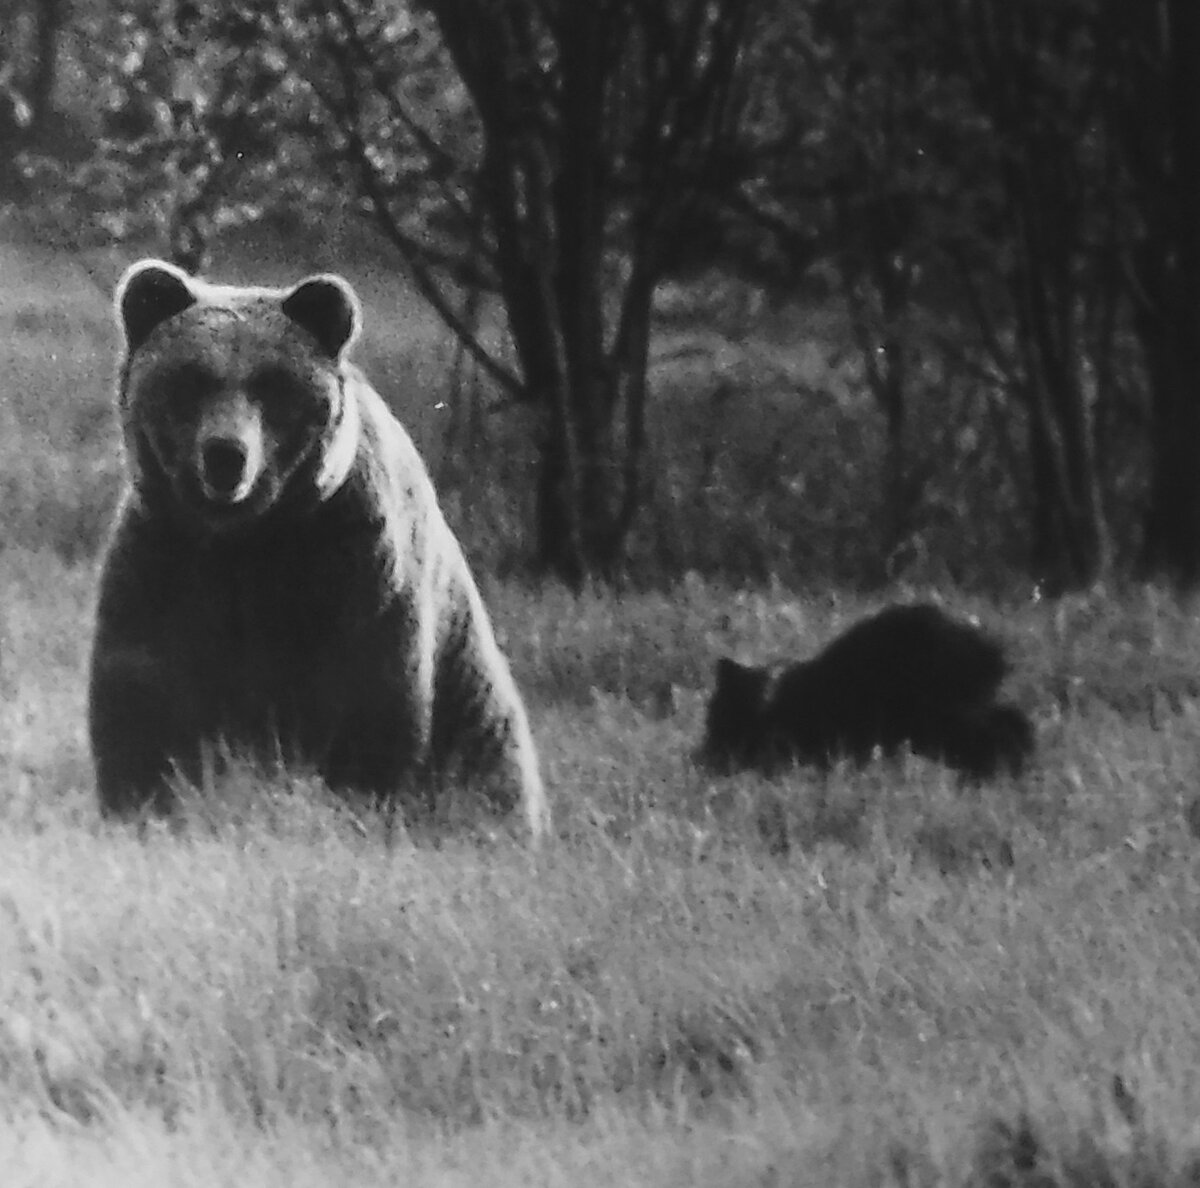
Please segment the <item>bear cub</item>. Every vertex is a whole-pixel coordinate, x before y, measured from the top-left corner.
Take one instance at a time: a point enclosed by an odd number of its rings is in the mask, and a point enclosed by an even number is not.
[[[843,757],[864,764],[877,749],[890,756],[906,745],[915,753],[944,763],[972,779],[990,778],[1002,770],[1018,775],[1034,748],[1032,723],[1018,706],[995,699],[1008,667],[1000,644],[972,625],[951,618],[931,604],[891,606],[851,627],[810,660],[773,668],[745,666],[725,657],[716,662],[715,688],[708,706],[701,761],[718,772],[750,767],[769,771],[796,762],[826,766]]]
[[[497,812],[516,810],[534,840],[544,832],[549,816],[526,711],[461,548],[442,515],[429,475],[409,436],[347,354],[362,322],[358,299],[345,279],[323,274],[282,289],[210,284],[153,259],[130,267],[118,285],[116,302],[124,349],[117,392],[128,479],[101,575],[90,671],[89,728],[101,809],[118,817],[171,811],[173,778],[200,779],[207,762],[229,751],[315,770],[333,788],[428,812],[448,803],[460,785],[476,786]]]

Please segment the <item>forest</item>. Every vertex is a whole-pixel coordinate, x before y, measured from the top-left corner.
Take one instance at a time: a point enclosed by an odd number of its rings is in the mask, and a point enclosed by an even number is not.
[[[184,1],[5,3],[0,138],[10,161],[4,197],[33,235],[80,248],[141,243],[192,269],[206,265],[220,236],[257,223],[308,237],[343,219],[373,228],[381,252],[456,337],[454,451],[478,451],[462,468],[489,479],[483,517],[500,564],[522,565],[566,580],[669,580],[687,572],[872,586],[904,575],[994,588],[1015,579],[1059,591],[1132,574],[1191,586],[1200,572],[1200,407],[1193,395],[1200,260],[1194,216],[1200,185],[1196,16],[1185,2],[944,0],[690,0],[598,3],[579,15],[551,4],[440,0],[426,4],[188,3]],[[708,336],[663,335],[662,322],[704,323]],[[663,368],[671,347],[710,366]],[[741,366],[711,366],[724,343],[742,351]],[[749,422],[765,427],[759,441],[725,441]],[[815,343],[820,366],[794,356]],[[515,467],[495,464],[497,441]]]

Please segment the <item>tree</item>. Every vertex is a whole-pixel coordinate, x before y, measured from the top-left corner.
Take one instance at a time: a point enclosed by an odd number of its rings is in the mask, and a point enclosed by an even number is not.
[[[0,110],[19,122],[73,93],[77,139],[94,148],[85,159],[42,154],[22,217],[53,220],[73,243],[159,231],[177,262],[202,268],[214,229],[264,216],[308,219],[348,208],[372,216],[492,394],[525,405],[534,451],[538,559],[573,585],[620,573],[634,522],[646,500],[647,370],[653,291],[660,280],[715,265],[772,291],[839,296],[879,420],[867,422],[860,475],[878,479],[879,510],[867,491],[878,557],[906,556],[927,524],[960,512],[963,475],[998,502],[1027,495],[1033,569],[1058,584],[1083,584],[1108,571],[1142,505],[1147,457],[1152,457],[1142,550],[1147,567],[1192,583],[1200,571],[1200,480],[1193,462],[1200,421],[1191,381],[1199,362],[1200,245],[1190,217],[1199,196],[1194,13],[1176,0],[696,0],[390,0],[279,0],[208,5],[189,0],[60,0],[43,6],[0,0],[15,33],[0,53]],[[54,89],[57,62],[63,78],[93,81]],[[24,162],[42,147],[21,133]]]
[[[0,52],[0,156],[11,162],[24,147],[51,139],[58,129],[53,126],[54,96],[58,74],[60,38],[69,16],[69,5],[65,0],[3,0],[0,4],[0,25],[5,31],[5,40]],[[6,170],[6,187],[19,186],[19,177],[11,170]]]
[[[992,359],[1027,409],[1029,464],[1033,490],[1033,558],[1036,571],[1068,585],[1086,584],[1111,569],[1112,552],[1097,461],[1097,415],[1112,391],[1111,359],[1120,291],[1113,268],[1115,245],[1104,138],[1097,132],[1095,32],[1087,2],[1039,4],[1036,0],[971,0],[962,7],[961,42],[978,109],[985,117],[993,148],[979,157],[996,183],[997,214],[1004,230],[1000,274],[1008,308],[997,317],[995,300],[974,278],[990,270],[979,259],[980,242],[963,254],[961,270]]]
[[[986,398],[965,403],[992,408],[1003,436],[1028,423],[1027,410],[1052,408],[1049,384],[1032,366],[1033,319],[1022,332],[1018,315],[1042,256],[1021,250],[1020,217],[1039,212],[1036,193],[1016,187],[1013,162],[1024,157],[1040,162],[1045,146],[1032,144],[1030,112],[1048,113],[1060,157],[1074,151],[1074,113],[1055,107],[1059,95],[1020,92],[1025,111],[1010,110],[1012,96],[1000,85],[1026,48],[997,37],[987,0],[814,0],[778,11],[776,21],[790,36],[773,36],[764,49],[764,88],[774,97],[772,118],[758,121],[754,130],[769,129],[757,198],[795,239],[803,228],[843,304],[865,384],[883,420],[885,446],[880,485],[879,552],[888,569],[919,524],[922,505],[937,499],[935,476],[955,463],[951,375],[972,376]],[[1033,501],[1035,566],[1059,568],[1078,521],[1062,511],[1064,487],[1042,468]],[[1070,237],[1059,245],[1069,261],[1061,301],[1074,302],[1081,282],[1080,241]],[[1048,413],[1029,432],[1030,452],[1041,458],[1047,433],[1057,440],[1060,424]],[[1060,346],[1074,355],[1084,344],[1068,319],[1069,338]],[[1086,571],[1093,561],[1071,559],[1060,567]]]
[[[266,27],[263,8],[246,0],[215,6],[184,0],[140,0],[117,6],[75,1],[71,29],[76,69],[90,79],[94,101],[88,112],[76,113],[76,137],[85,136],[89,151],[83,156],[29,139],[22,161],[37,202],[26,204],[25,218],[59,232],[67,228],[76,248],[94,239],[123,239],[157,231],[171,260],[194,272],[205,267],[214,230],[254,221],[267,212],[278,215],[322,205],[311,181],[323,146],[306,136],[309,93],[277,43],[261,35]]]
[[[745,169],[738,150],[748,82],[739,66],[752,25],[753,0],[595,0],[585,5],[529,0],[431,0],[422,11],[354,0],[306,12],[306,37],[295,42],[330,129],[379,224],[405,259],[421,290],[505,393],[536,408],[540,423],[537,521],[539,562],[574,586],[616,573],[642,494],[651,302],[656,283],[693,236],[711,221],[706,212],[737,187]],[[494,288],[502,302],[515,363],[485,348],[466,315],[472,284]],[[444,53],[462,88],[426,86]]]
[[[1200,212],[1200,10],[1188,0],[1151,0],[1135,5],[1108,0],[1100,8],[1099,42],[1106,67],[1106,118],[1119,158],[1125,191],[1122,243],[1124,273],[1149,382],[1151,403],[1151,483],[1144,523],[1142,565],[1149,572],[1167,575],[1188,588],[1200,581]]]
[[[910,0],[865,5],[823,0],[815,5],[809,75],[824,79],[824,125],[833,132],[815,170],[825,185],[832,258],[867,387],[884,418],[886,447],[883,473],[880,554],[886,563],[900,548],[910,528],[928,468],[913,466],[909,425],[913,378],[929,345],[923,326],[921,280],[936,266],[953,228],[940,193],[947,165],[938,149],[946,144],[946,126],[962,122],[963,106],[954,74],[938,56],[945,39],[939,0]]]

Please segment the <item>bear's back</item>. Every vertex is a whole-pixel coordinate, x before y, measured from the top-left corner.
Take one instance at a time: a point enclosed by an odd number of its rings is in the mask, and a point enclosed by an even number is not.
[[[993,697],[1008,668],[1001,647],[976,627],[954,619],[930,604],[892,606],[852,626],[810,661],[819,670],[827,698],[836,703],[857,702],[871,696],[903,713],[907,707],[933,701],[940,705],[977,705]]]

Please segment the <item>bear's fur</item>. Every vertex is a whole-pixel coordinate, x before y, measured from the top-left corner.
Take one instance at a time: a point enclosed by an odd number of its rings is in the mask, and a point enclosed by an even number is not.
[[[864,764],[877,749],[890,756],[906,745],[915,753],[940,761],[975,779],[992,777],[1002,768],[1017,775],[1033,750],[1033,730],[1027,715],[1017,706],[996,700],[997,689],[1009,669],[1000,645],[974,626],[952,619],[932,605],[893,606],[852,626],[811,660],[770,669],[743,665],[724,657],[717,662],[714,691],[708,706],[701,760],[718,771],[750,767],[770,770],[795,761],[825,766],[842,757]]]
[[[125,347],[118,397],[130,478],[102,570],[90,675],[89,725],[102,811],[121,816],[171,809],[173,773],[196,780],[213,746],[299,764],[320,774],[330,786],[409,807],[430,808],[451,774],[479,784],[495,810],[519,809],[534,840],[547,828],[547,807],[526,712],[459,544],[444,519],[426,468],[406,432],[347,354],[362,320],[355,292],[341,277],[316,275],[287,290],[208,284],[160,261],[143,261],[127,270],[115,294]]]

